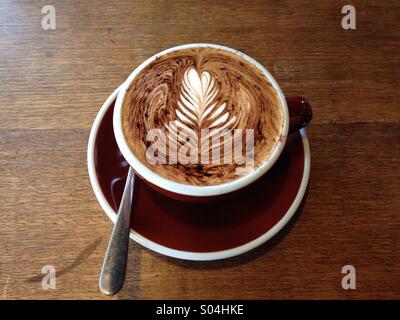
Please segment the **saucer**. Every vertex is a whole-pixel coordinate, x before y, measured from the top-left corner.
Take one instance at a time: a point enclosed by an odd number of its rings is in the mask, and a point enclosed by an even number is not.
[[[135,187],[135,195],[130,238],[147,248],[167,256],[189,260],[216,260],[235,256],[248,251],[264,243],[278,233],[294,215],[302,200],[307,187],[310,171],[310,149],[305,129],[289,136],[284,150],[277,162],[265,175],[248,187],[240,191],[232,198],[209,204],[190,204],[167,198],[152,189],[137,176]],[[88,148],[88,168],[90,180],[98,202],[111,220],[115,223],[117,212],[129,166],[117,146],[113,131],[113,115],[114,103],[120,88],[117,88],[105,102],[97,115],[90,133]]]

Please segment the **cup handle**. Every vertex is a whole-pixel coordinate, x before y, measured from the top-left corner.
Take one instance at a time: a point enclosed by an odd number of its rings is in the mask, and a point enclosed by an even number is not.
[[[303,97],[299,96],[293,96],[291,97],[286,97],[286,100],[289,112],[289,133],[293,133],[296,132],[307,125],[311,121],[312,117],[312,109],[311,105],[307,99]]]

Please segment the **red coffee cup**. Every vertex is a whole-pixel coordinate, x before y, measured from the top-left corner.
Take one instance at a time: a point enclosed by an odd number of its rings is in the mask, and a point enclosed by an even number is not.
[[[161,193],[178,200],[194,202],[206,202],[225,197],[247,186],[255,181],[265,174],[273,165],[277,160],[281,154],[286,142],[288,134],[296,132],[308,124],[312,117],[312,110],[308,101],[302,97],[289,97],[285,98],[277,82],[267,70],[259,63],[247,55],[234,49],[222,46],[210,44],[189,44],[167,49],[149,58],[135,69],[121,87],[116,101],[113,118],[113,124],[115,137],[122,154],[136,173],[153,188]],[[277,93],[281,103],[283,116],[283,124],[281,137],[270,156],[258,167],[254,171],[235,180],[220,184],[203,186],[182,184],[168,179],[159,175],[152,170],[138,159],[128,145],[123,132],[122,125],[121,109],[127,92],[139,73],[151,63],[162,56],[174,51],[198,47],[215,48],[236,54],[251,63],[261,71],[273,86]]]

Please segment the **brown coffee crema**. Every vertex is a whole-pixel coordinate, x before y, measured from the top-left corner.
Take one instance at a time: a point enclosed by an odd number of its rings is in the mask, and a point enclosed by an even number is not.
[[[170,180],[184,184],[201,186],[222,184],[240,178],[256,169],[269,158],[281,137],[283,124],[283,113],[281,103],[277,93],[270,82],[260,70],[242,57],[220,49],[199,47],[171,52],[158,58],[140,72],[132,83],[126,95],[122,108],[122,126],[126,141],[137,158],[155,173]],[[228,134],[242,128],[241,143],[244,157],[246,144],[250,141],[245,134],[245,129],[254,129],[254,166],[241,171],[236,169],[245,167],[245,163],[238,163],[232,158],[224,163],[224,155],[232,151],[238,145],[234,135]],[[163,142],[167,148],[156,148],[156,156],[165,153],[166,163],[162,164],[151,162],[146,154],[151,146],[161,146]],[[149,139],[151,130],[159,128],[166,138]],[[176,160],[176,155],[182,151],[192,160],[184,164]],[[221,155],[221,162],[212,164],[211,155],[216,149]],[[208,164],[199,153],[209,151]],[[190,148],[195,145],[197,149]]]

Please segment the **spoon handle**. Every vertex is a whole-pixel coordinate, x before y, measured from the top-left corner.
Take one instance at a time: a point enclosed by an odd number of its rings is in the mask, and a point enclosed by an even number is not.
[[[134,187],[135,175],[133,170],[130,166],[123,194],[119,208],[116,222],[114,226],[108,247],[105,256],[100,276],[99,283],[100,290],[107,295],[115,295],[122,287],[124,282],[127,262],[131,213]]]

